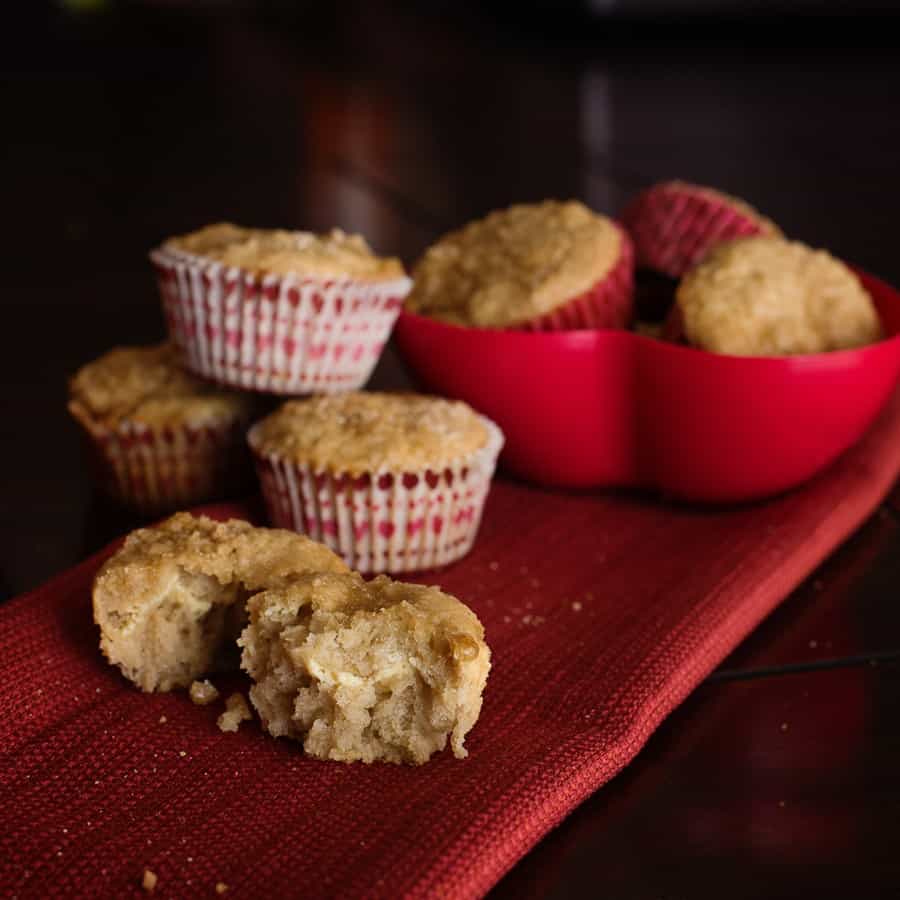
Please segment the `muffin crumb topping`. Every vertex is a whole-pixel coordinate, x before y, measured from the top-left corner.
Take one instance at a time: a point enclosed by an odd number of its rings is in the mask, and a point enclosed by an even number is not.
[[[612,270],[622,254],[622,234],[611,220],[593,212],[580,202],[545,201],[539,204],[520,204],[498,211],[447,234],[429,248],[413,270],[414,284],[406,305],[412,311],[458,324],[486,327],[510,327],[541,316],[592,288]]]
[[[377,280],[404,277],[403,265],[395,258],[377,257],[361,235],[349,235],[337,228],[321,236],[308,232],[273,229],[245,228],[229,223],[217,223],[188,234],[172,238],[165,242],[163,249],[193,254],[210,260],[260,273],[333,276],[348,276]]]
[[[82,367],[70,381],[70,411],[84,424],[101,423],[112,428],[125,419],[148,426],[181,425],[198,426],[216,424],[248,417],[252,399],[239,393],[225,391],[186,372],[180,365],[175,348],[169,342],[153,346],[116,348]]]
[[[679,284],[676,295],[688,342],[710,351],[741,356],[771,356],[822,352],[853,348],[872,343],[880,337],[881,329],[874,305],[856,275],[829,253],[795,242],[762,236],[739,239],[715,247]]]
[[[425,395],[357,392],[288,402],[252,429],[251,440],[258,453],[279,455],[312,466],[315,470],[355,474],[386,468],[396,470],[445,464],[484,446],[488,439],[488,432],[480,417],[465,403]]]

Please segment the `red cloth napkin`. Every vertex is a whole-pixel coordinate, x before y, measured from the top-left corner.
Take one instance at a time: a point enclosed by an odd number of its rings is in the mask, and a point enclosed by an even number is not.
[[[870,514],[891,487],[900,467],[900,393],[864,440],[813,484],[768,504],[723,511],[696,510],[628,496],[552,493],[500,481],[493,489],[479,541],[468,559],[427,579],[464,598],[481,615],[495,657],[482,715],[467,742],[471,757],[460,762],[446,752],[420,768],[321,762],[304,758],[298,745],[264,736],[254,721],[235,734],[222,734],[214,722],[222,706],[194,707],[184,693],[143,696],[100,658],[90,609],[89,584],[105,552],[0,609],[0,892],[19,897],[139,895],[144,868],[157,874],[157,897],[210,897],[222,883],[229,897],[467,897],[482,894],[566,814],[628,764],[661,721],[808,572]],[[241,514],[240,508],[220,508],[220,514]],[[221,687],[243,686],[239,675]]]

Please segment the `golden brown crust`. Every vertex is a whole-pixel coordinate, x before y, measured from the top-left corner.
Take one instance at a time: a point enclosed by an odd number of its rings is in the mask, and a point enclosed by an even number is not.
[[[346,235],[339,228],[321,236],[306,232],[271,229],[246,228],[227,223],[217,223],[188,234],[171,238],[164,243],[163,249],[177,251],[263,275],[269,273],[280,275],[351,277],[363,280],[386,280],[404,277],[406,272],[398,259],[377,257],[361,235]]]
[[[125,420],[152,428],[187,426],[223,425],[248,419],[252,400],[246,395],[225,391],[190,374],[181,368],[176,351],[168,342],[153,346],[116,348],[81,368],[70,381],[70,413],[87,428],[114,428]]]
[[[95,579],[93,589],[93,615],[101,631],[101,649],[108,659],[145,690],[168,690],[176,686],[187,686],[208,671],[223,642],[234,639],[244,621],[243,602],[249,593],[286,584],[293,579],[312,572],[348,572],[346,564],[326,547],[292,531],[258,528],[238,519],[224,522],[180,512],[155,527],[140,529],[130,534],[123,547],[102,566]]]
[[[622,236],[618,227],[606,217],[594,213],[580,202],[545,201],[539,204],[519,204],[491,214],[446,235],[429,248],[413,270],[414,284],[406,303],[409,310],[458,324],[486,327],[507,327],[517,325],[548,313],[596,285],[610,272],[622,254]]]
[[[725,354],[771,356],[823,352],[865,346],[881,336],[880,321],[870,297],[854,273],[827,252],[776,238],[758,236],[740,239],[716,246],[679,284],[676,295],[687,340],[698,347]]]
[[[347,394],[315,397],[308,400],[289,401],[253,428],[252,439],[255,451],[263,455],[274,455],[310,466],[317,471],[358,474],[386,469],[397,471],[415,470],[430,466],[438,467],[480,449],[488,441],[488,432],[480,417],[464,403],[425,395],[352,392]]]
[[[248,590],[261,590],[281,584],[300,574],[315,572],[348,572],[346,564],[325,546],[297,533],[282,529],[256,527],[245,521],[234,519],[220,522],[207,517],[181,512],[170,517],[157,526],[139,529],[131,533],[120,550],[103,565],[95,578],[95,596],[98,589],[109,590],[105,610],[125,610],[138,606],[156,593],[158,579],[166,576],[173,566],[191,573],[211,576],[224,585],[238,581]]]

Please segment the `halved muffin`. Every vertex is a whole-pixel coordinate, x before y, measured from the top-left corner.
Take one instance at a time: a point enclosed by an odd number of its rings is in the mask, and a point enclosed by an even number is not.
[[[255,592],[284,585],[302,575],[315,572],[347,572],[347,566],[327,548],[293,532],[255,527],[239,519],[223,522],[182,512],[155,526],[130,533],[123,547],[102,566],[93,583],[93,612],[101,633],[101,650],[111,664],[118,666],[126,677],[147,692],[186,687],[212,670],[237,666],[235,642],[247,620],[246,599]]]
[[[243,647],[242,666],[255,681],[249,695],[268,733],[302,741],[306,753],[330,760],[422,764],[450,742],[455,757],[465,757],[464,738],[479,717],[483,691],[490,667],[490,653],[479,618],[463,603],[433,587],[394,582],[383,576],[367,583],[356,575],[318,574],[299,579],[286,587],[257,594],[249,602],[250,620],[238,643]]]

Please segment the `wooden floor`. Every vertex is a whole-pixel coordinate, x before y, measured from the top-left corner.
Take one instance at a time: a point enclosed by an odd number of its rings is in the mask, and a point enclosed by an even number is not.
[[[742,46],[740,25],[703,39],[667,41],[664,29],[615,28],[518,25],[495,14],[418,12],[416,4],[347,3],[344,14],[287,14],[288,3],[261,13],[184,14],[174,5],[133,4],[127,12],[73,16],[60,11],[28,23],[4,55],[5,250],[2,455],[4,477],[0,520],[0,597],[31,588],[137,523],[111,511],[93,495],[65,407],[65,378],[81,364],[118,343],[146,343],[164,334],[147,251],[163,237],[223,218],[251,224],[363,231],[377,248],[412,261],[440,233],[501,205],[550,197],[580,197],[599,210],[614,214],[635,190],[667,176],[701,181],[748,199],[797,238],[829,250],[899,285],[897,239],[900,64],[893,48],[832,43],[828,48]],[[735,898],[894,896],[900,882],[900,665],[900,493],[761,627],[661,729],[633,765],[568,819],[495,887],[496,897]],[[378,368],[374,384],[405,384],[399,360],[389,351]]]

